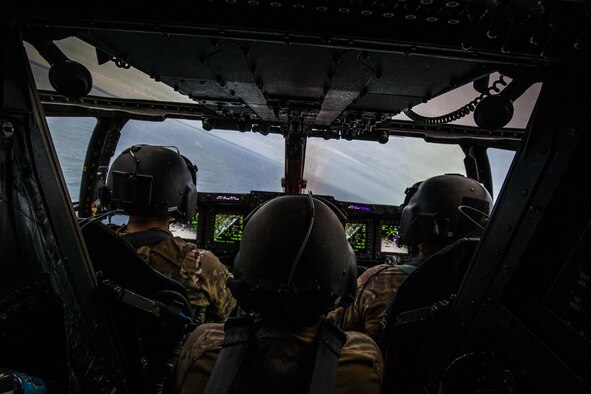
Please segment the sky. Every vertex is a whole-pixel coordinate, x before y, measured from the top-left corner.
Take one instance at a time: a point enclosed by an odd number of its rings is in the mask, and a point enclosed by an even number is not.
[[[312,138],[307,141],[306,165],[304,175],[308,183],[308,189],[317,194],[332,195],[341,200],[394,205],[400,204],[404,198],[404,190],[417,181],[443,173],[465,173],[463,165],[463,154],[458,146],[428,143],[418,138],[391,137],[387,144],[367,141],[341,141]],[[242,173],[247,170],[237,162],[235,168],[225,168],[232,176],[224,176],[220,167],[227,167],[226,162],[205,163],[197,145],[205,141],[216,146],[224,146],[227,153],[242,149],[264,158],[265,174],[281,174],[284,170],[284,142],[281,136],[272,134],[265,136],[255,133],[241,133],[234,131],[222,130],[204,131],[198,121],[183,121],[185,126],[168,121],[159,124],[162,129],[173,127],[186,130],[176,133],[178,140],[170,143],[180,147],[182,153],[184,145],[198,157],[189,158],[197,162],[200,169],[211,175],[197,187],[201,191],[213,191],[218,188],[230,188],[216,191],[236,192],[234,183],[227,183],[224,178],[253,180],[253,171]],[[69,58],[85,65],[92,73],[94,85],[91,95],[193,103],[193,101],[164,84],[156,82],[138,70],[118,68],[112,61],[98,66],[94,47],[74,38],[69,38],[56,43]],[[459,108],[476,97],[478,93],[469,84],[413,108],[417,113],[427,116],[438,116]],[[515,115],[508,127],[525,127],[540,89],[539,83],[531,88],[515,102]],[[489,150],[494,181],[494,198],[496,198],[514,155],[511,151]],[[34,75],[39,89],[52,90],[46,77],[48,65],[35,49],[26,44]],[[252,182],[259,190],[280,191],[280,178],[267,181]],[[122,138],[122,141],[134,141],[143,139],[150,144],[150,134],[141,134],[142,128],[136,126],[133,138]],[[469,116],[453,123],[474,125],[473,118]],[[212,136],[229,144],[222,145],[212,142]],[[240,185],[241,192],[246,187],[242,181]],[[67,146],[57,150],[68,151]],[[396,118],[407,119],[403,114]],[[209,163],[218,168],[208,168]],[[493,74],[491,81],[495,80],[497,76]],[[65,168],[64,173],[73,171]]]

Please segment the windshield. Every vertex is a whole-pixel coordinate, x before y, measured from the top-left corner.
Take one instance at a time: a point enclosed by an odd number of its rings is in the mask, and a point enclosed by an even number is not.
[[[281,179],[284,174],[284,141],[282,135],[270,134],[266,136],[254,133],[243,133],[227,130],[204,131],[199,121],[168,119],[163,122],[129,121],[123,129],[114,157],[118,156],[124,149],[137,144],[175,146],[198,167],[197,180],[197,190],[201,192],[247,193],[253,190],[282,192]]]
[[[419,180],[444,173],[465,173],[460,146],[428,143],[421,139],[390,136],[389,142],[383,145],[372,141],[359,141],[325,140],[317,138],[308,138],[304,177],[307,181],[307,189],[316,194],[333,196],[340,200],[391,205],[398,205],[403,202],[405,189]],[[224,130],[204,131],[200,122],[170,119],[163,122],[129,121],[123,129],[114,157],[124,149],[135,144],[173,145],[198,166],[198,191],[204,192],[247,193],[254,190],[282,192],[281,179],[284,175],[284,138],[275,134],[264,135]],[[96,118],[48,117],[48,123],[72,201],[78,200],[82,170],[89,140],[96,122]],[[490,148],[488,152],[491,166],[495,202],[516,152]]]
[[[304,175],[308,189],[316,194],[329,195],[341,200],[391,205],[403,203],[405,189],[419,180],[443,173],[465,173],[460,146],[428,143],[421,139],[390,136],[390,142],[384,145],[367,141],[345,141],[308,138]],[[174,145],[186,156],[198,165],[198,190],[202,192],[223,192],[246,193],[252,190],[282,191],[281,180],[284,175],[284,138],[275,134],[239,133],[227,130],[203,131],[201,122],[170,119],[163,122],[130,121],[124,128],[114,157],[125,148],[135,144]],[[166,85],[155,81],[137,70],[119,68],[111,61],[98,66],[94,48],[74,37],[55,42],[67,56],[86,65],[93,75],[94,85],[91,94],[110,97],[137,98],[183,102],[194,102]],[[91,118],[50,118],[48,122],[62,166],[72,200],[78,200],[81,170],[89,138],[96,121]],[[416,107],[417,112],[427,116],[435,116],[455,109],[478,95],[470,83]],[[495,201],[513,158],[514,152],[489,149],[493,177]],[[525,128],[541,86],[537,83],[515,102],[515,116],[509,127]],[[48,64],[31,45],[26,45],[38,89],[53,90],[47,79]],[[473,124],[471,115],[456,123]],[[491,82],[497,79],[499,75],[492,75]],[[398,118],[407,118],[402,113]]]
[[[304,176],[308,184],[308,189],[317,194],[329,194],[340,200],[391,205],[400,205],[404,200],[404,190],[416,182],[442,173],[457,173],[465,175],[463,160],[464,154],[458,145],[433,144],[417,138],[391,137],[386,145],[371,141],[360,141],[326,140],[315,138],[307,140],[306,166]]]
[[[487,152],[490,164],[493,183],[493,201],[496,201],[503,184],[508,173],[516,152],[505,150],[492,148],[488,148]]]

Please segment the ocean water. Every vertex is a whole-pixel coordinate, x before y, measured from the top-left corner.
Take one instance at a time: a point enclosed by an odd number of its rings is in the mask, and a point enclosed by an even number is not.
[[[48,117],[47,121],[53,142],[68,189],[72,201],[79,201],[79,196],[81,179],[84,162],[89,142],[94,128],[96,124],[96,119],[90,118]]]

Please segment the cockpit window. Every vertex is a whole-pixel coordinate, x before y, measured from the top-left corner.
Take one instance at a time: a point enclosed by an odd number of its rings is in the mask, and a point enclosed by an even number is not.
[[[86,117],[47,117],[47,122],[67,186],[71,201],[78,201],[79,197],[82,171],[89,142],[93,131],[97,122],[96,118]]]
[[[468,83],[455,89],[434,98],[413,108],[417,114],[427,117],[436,117],[451,113],[463,107],[481,95],[475,90],[472,83]],[[512,118],[504,128],[526,129],[530,119],[542,87],[542,83],[535,83],[513,102],[514,112]],[[500,74],[492,73],[489,79],[489,86],[494,86],[495,81],[499,89],[503,89],[504,85],[498,83],[501,79],[507,84],[511,82],[511,78],[505,77],[501,78]],[[450,122],[450,124],[469,126],[476,126],[472,112],[466,116],[454,121]],[[410,120],[405,114],[401,113],[393,118],[403,120]]]
[[[308,189],[317,194],[331,195],[340,200],[379,204],[398,205],[404,201],[404,190],[416,182],[437,175],[448,173],[466,174],[463,162],[464,155],[459,145],[449,145],[428,143],[421,139],[396,137],[390,136],[389,142],[383,145],[372,141],[358,141],[326,140],[315,138],[308,139],[304,177],[307,181]]]
[[[383,145],[366,141],[330,141],[314,138],[308,139],[304,177],[310,190],[317,194],[333,195],[336,199],[383,204],[400,204],[403,200],[405,188],[418,180],[442,173],[465,173],[462,150],[457,146],[427,143],[421,139],[391,137],[389,144]],[[203,131],[200,122],[170,119],[160,123],[131,121],[124,128],[116,154],[126,147],[140,143],[178,146],[180,150],[199,166],[198,191],[245,193],[254,190],[282,191],[281,179],[284,175],[284,138],[273,134],[265,135],[224,130]],[[70,37],[55,43],[69,58],[85,65],[93,75],[94,87],[90,94],[96,96],[194,103],[194,101],[133,68],[118,67],[112,60],[98,65],[95,48],[76,38]],[[86,144],[95,123],[95,119],[87,119],[88,124],[62,125],[73,121],[66,118],[55,118],[50,121],[50,129],[59,131],[60,136],[53,135],[72,200],[78,199],[81,168],[86,150],[86,145],[71,154],[69,131],[61,131],[63,126],[75,131],[84,126],[87,133]],[[460,108],[479,95],[470,83],[412,108],[423,116],[438,116]],[[535,84],[514,103],[516,113],[507,127],[526,128],[542,84]],[[513,157],[513,152],[489,149],[493,176],[495,201]],[[49,65],[31,45],[25,44],[37,86],[41,90],[53,90],[47,78]],[[471,114],[453,123],[474,126],[473,118]],[[491,74],[490,84],[499,79],[499,74]],[[71,155],[79,155],[72,166]],[[409,120],[403,113],[395,118]]]
[[[104,97],[113,97],[131,99],[145,99],[161,101],[188,103],[196,103],[191,99],[177,92],[171,87],[161,82],[157,82],[144,73],[128,65],[119,68],[114,61],[109,61],[99,65],[97,60],[96,49],[92,46],[74,37],[70,37],[54,42],[68,58],[84,65],[91,73],[93,80],[93,87],[89,95]],[[49,81],[48,74],[50,66],[32,45],[25,43],[25,46],[37,88],[41,90],[55,91]]]
[[[493,184],[493,201],[496,201],[503,184],[508,174],[510,167],[515,155],[514,151],[505,150],[493,148],[489,148],[487,151],[491,168]]]
[[[284,141],[282,135],[270,134],[265,136],[253,133],[239,133],[235,131],[215,129],[211,131],[203,130],[199,121],[168,119],[163,122],[129,121],[123,129],[114,157],[118,156],[125,148],[138,144],[175,146],[198,167],[197,180],[197,188],[199,192],[247,193],[253,190],[272,191],[278,192],[283,190],[281,186],[281,179],[284,174]]]

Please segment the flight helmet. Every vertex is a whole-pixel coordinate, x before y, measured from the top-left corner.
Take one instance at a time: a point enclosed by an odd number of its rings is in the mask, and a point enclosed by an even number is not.
[[[482,184],[472,179],[459,174],[447,174],[430,178],[422,182],[417,183],[408,189],[400,220],[400,235],[401,241],[409,245],[417,245],[422,242],[447,241],[451,242],[462,237],[473,235],[484,228],[492,207],[492,199],[489,193]]]
[[[342,222],[329,206],[320,200],[309,195],[290,195],[276,198],[262,205],[247,218],[239,251],[234,262],[233,272],[234,278],[228,281],[228,286],[243,310],[259,313],[263,320],[275,325],[302,326],[313,324],[322,315],[339,306],[348,306],[355,297],[357,271],[355,254],[347,240]]]
[[[178,152],[163,146],[136,145],[124,150],[115,160],[112,164],[108,174],[107,181],[107,196],[102,198],[104,203],[112,209],[122,209],[126,214],[138,216],[163,217],[172,217],[183,223],[189,222],[195,216],[197,203],[196,177],[197,167]]]

